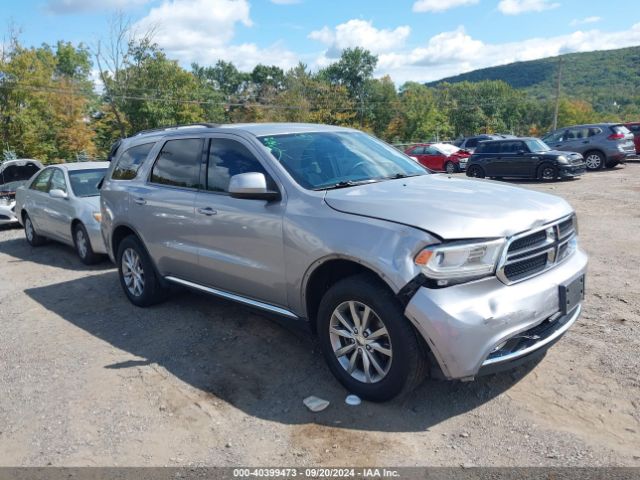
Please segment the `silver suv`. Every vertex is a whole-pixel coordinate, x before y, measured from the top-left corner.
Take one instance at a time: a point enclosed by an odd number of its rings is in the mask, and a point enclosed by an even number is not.
[[[566,127],[546,134],[542,139],[551,149],[580,153],[584,157],[587,169],[596,170],[603,168],[613,168],[627,158],[635,155],[634,136],[624,124],[603,123]]]
[[[357,130],[310,124],[240,124],[219,126],[200,125],[145,132],[123,140],[113,149],[112,162],[101,192],[102,232],[109,254],[116,263],[123,291],[134,305],[147,306],[163,300],[169,284],[183,285],[307,324],[316,333],[330,370],[348,390],[370,400],[384,401],[417,384],[426,373],[450,379],[472,380],[475,376],[507,368],[539,356],[571,327],[581,313],[587,257],[577,246],[576,217],[571,207],[558,197],[485,181],[431,173],[389,145]]]

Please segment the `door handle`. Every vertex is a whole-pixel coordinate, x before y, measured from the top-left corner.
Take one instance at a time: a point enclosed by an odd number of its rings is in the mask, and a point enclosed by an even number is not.
[[[147,203],[145,199],[141,197],[135,197],[134,200],[135,203],[139,205],[145,205]]]
[[[212,216],[217,214],[217,211],[209,207],[202,207],[197,209],[197,213],[208,216]]]

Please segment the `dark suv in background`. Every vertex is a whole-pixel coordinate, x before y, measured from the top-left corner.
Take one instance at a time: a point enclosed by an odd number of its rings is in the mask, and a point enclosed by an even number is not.
[[[504,139],[509,138],[517,138],[511,135],[495,134],[482,134],[480,135],[474,136],[461,139],[453,143],[460,149],[468,151],[469,153],[473,153],[477,147],[479,143],[483,141]]]
[[[472,156],[468,159],[467,172],[468,176],[480,178],[487,177],[508,177],[531,178],[545,180],[554,180],[558,178],[569,178],[581,175],[585,172],[585,163],[582,156],[578,153],[553,151],[543,142],[536,138],[516,138],[505,140],[494,140],[481,142]]]
[[[599,124],[580,125],[562,128],[549,133],[541,139],[553,149],[579,153],[583,155],[588,170],[597,170],[605,167],[612,168],[629,157],[635,155],[634,136],[625,125],[610,123]]]

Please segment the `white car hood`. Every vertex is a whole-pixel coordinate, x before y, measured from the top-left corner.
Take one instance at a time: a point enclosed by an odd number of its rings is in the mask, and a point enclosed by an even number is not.
[[[444,175],[428,175],[387,181],[327,191],[325,201],[332,208],[338,211],[390,221],[416,227],[446,239],[493,238],[510,236],[571,214],[573,210],[567,202],[556,196],[485,180],[452,178]]]

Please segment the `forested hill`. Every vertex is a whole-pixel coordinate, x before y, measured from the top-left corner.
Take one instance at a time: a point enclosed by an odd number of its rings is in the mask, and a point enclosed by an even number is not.
[[[640,90],[640,46],[621,49],[568,54],[562,55],[562,93],[567,96],[588,101],[598,110],[610,110],[615,102],[619,105],[637,100]],[[444,82],[457,83],[465,81],[476,82],[486,80],[501,80],[518,89],[522,89],[536,98],[547,99],[553,97],[559,61],[559,57],[549,57],[544,59],[515,63],[477,70],[433,82],[427,85],[434,86]]]

